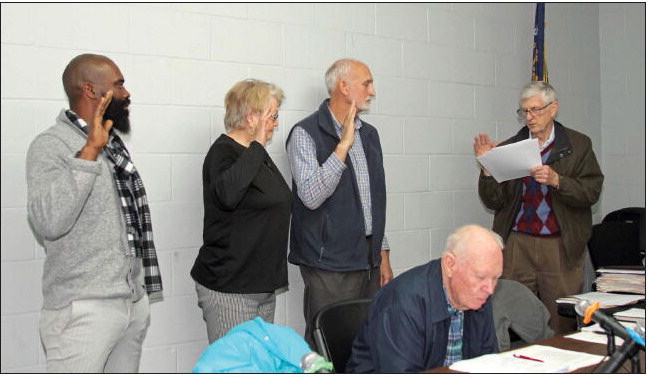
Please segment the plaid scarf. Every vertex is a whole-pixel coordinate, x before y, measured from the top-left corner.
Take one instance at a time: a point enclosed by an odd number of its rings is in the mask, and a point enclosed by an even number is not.
[[[132,162],[129,154],[121,138],[111,128],[110,135],[110,140],[103,150],[108,158],[113,164],[113,176],[122,206],[122,212],[126,224],[129,248],[125,252],[126,256],[142,258],[145,275],[145,286],[148,294],[162,290],[162,284],[153,237],[151,218],[145,190],[141,177]],[[66,110],[66,117],[87,137],[89,126],[71,110]]]

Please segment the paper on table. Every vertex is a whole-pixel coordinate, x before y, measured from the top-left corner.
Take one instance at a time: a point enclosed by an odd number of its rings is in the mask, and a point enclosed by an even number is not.
[[[634,303],[640,300],[645,299],[645,295],[629,294],[618,294],[599,292],[589,292],[585,293],[571,296],[577,299],[590,301],[592,303],[599,302],[601,308],[607,308],[626,305]]]
[[[484,355],[476,358],[460,361],[451,365],[450,369],[463,372],[483,373],[552,373],[567,372],[598,363],[602,360],[603,356],[539,345],[530,346],[498,354],[494,354]],[[512,355],[518,354],[545,361],[541,362],[516,358]]]
[[[618,319],[620,318],[625,319],[645,319],[646,317],[645,309],[643,308],[631,308],[626,310],[614,313],[613,315]]]
[[[542,165],[538,141],[537,139],[527,139],[519,142],[498,147],[492,149],[481,156],[476,158],[484,168],[489,171],[498,183],[504,181],[528,176],[531,168]]]
[[[568,338],[587,342],[601,344],[607,344],[607,334],[591,331],[581,331],[576,333],[564,336]],[[619,346],[624,343],[624,339],[617,336],[615,336],[615,345]],[[601,329],[601,332],[605,331]]]

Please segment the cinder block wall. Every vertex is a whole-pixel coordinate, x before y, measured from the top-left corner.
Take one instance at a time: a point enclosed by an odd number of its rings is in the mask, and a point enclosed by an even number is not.
[[[440,255],[449,230],[468,222],[489,226],[493,215],[483,209],[476,192],[477,169],[472,156],[472,136],[485,131],[501,141],[520,128],[514,116],[519,88],[529,80],[534,4],[243,4],[2,4],[1,125],[2,372],[44,372],[46,367],[37,329],[41,297],[41,274],[44,251],[28,225],[26,209],[25,156],[30,140],[51,125],[60,108],[68,107],[60,78],[67,61],[81,52],[107,54],[120,66],[132,97],[132,134],[125,139],[147,186],[165,289],[163,301],[152,304],[151,325],[144,347],[141,372],[189,372],[208,342],[189,272],[201,242],[202,222],[201,165],[211,142],[222,133],[223,99],[226,92],[238,80],[253,77],[276,83],[284,89],[287,99],[280,112],[280,127],[268,149],[287,181],[291,181],[283,142],[292,124],[314,111],[326,95],[322,75],[331,62],[345,56],[361,59],[372,68],[378,95],[371,112],[363,117],[379,128],[385,156],[388,193],[388,235],[392,249],[392,264],[397,274]],[[601,123],[601,61],[605,46],[616,44],[623,36],[599,33],[599,24],[610,26],[606,16],[617,8],[599,10],[599,4],[552,4],[547,4],[547,32],[550,79],[561,94],[561,121],[591,136],[600,159],[602,131],[617,124]],[[275,321],[303,333],[302,284],[297,268],[290,266],[290,290],[279,296]],[[632,5],[627,5],[623,13],[633,29]],[[604,66],[607,73],[615,72],[616,61]],[[633,130],[643,129],[639,123],[627,129],[629,139]]]
[[[646,11],[645,4],[606,3],[599,5],[601,72],[601,120],[603,155],[602,159],[606,175],[602,205],[602,215],[623,207],[645,207],[646,203],[646,71]]]

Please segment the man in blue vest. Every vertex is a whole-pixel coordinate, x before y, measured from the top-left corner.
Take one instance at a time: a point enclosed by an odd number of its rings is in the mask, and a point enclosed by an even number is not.
[[[372,298],[375,292],[394,277],[389,260],[389,246],[385,237],[386,193],[382,151],[376,128],[358,118],[357,114],[369,110],[371,100],[376,94],[370,69],[362,62],[349,59],[341,59],[332,64],[324,76],[330,98],[324,101],[318,110],[295,125],[289,134],[286,146],[293,179],[292,189],[293,193],[289,262],[299,266],[305,286],[303,308],[306,322],[305,339],[313,346],[312,329],[313,319],[319,310],[329,304],[347,299]]]

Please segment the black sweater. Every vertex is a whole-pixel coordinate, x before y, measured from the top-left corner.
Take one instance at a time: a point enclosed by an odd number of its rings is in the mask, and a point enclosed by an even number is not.
[[[263,146],[255,141],[247,149],[226,135],[221,135],[212,145],[203,163],[203,190],[204,210],[203,243],[190,274],[198,283],[212,290],[227,293],[256,293],[271,292],[288,284],[286,256],[292,196],[289,187]]]

